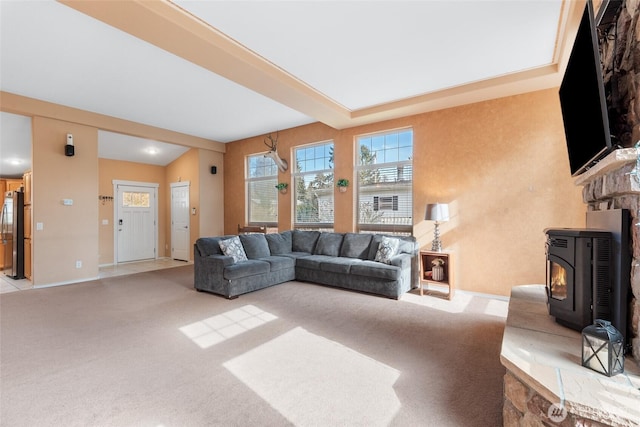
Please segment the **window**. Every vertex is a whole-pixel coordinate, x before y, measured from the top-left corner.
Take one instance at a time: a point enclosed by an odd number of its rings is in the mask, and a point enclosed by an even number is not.
[[[356,138],[358,158],[357,175],[357,186],[358,232],[382,232],[404,234],[412,234],[413,229],[412,181],[413,129],[403,129],[399,130],[362,136]]]
[[[295,216],[294,227],[300,229],[333,230],[334,214],[334,190],[333,186],[334,180],[333,168],[334,162],[333,141],[302,147],[295,149],[294,157],[296,162],[293,179],[294,183]]]
[[[123,198],[122,207],[135,207],[146,208],[150,207],[150,194],[147,192],[135,192],[126,191],[122,192]]]
[[[373,196],[373,207],[374,211],[378,211],[389,210],[398,211],[398,196]]]
[[[272,159],[264,157],[264,154],[247,156],[246,178],[247,210],[247,216],[249,225],[258,225],[277,226],[278,198],[277,200],[278,192],[276,188],[278,173],[277,167]]]

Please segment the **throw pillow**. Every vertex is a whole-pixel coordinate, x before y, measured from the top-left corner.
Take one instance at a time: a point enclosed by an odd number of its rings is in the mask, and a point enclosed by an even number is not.
[[[240,240],[238,236],[236,236],[229,239],[221,240],[219,244],[223,254],[227,256],[231,256],[234,260],[234,262],[244,261],[248,260],[246,254]]]
[[[383,237],[380,243],[375,257],[375,261],[381,262],[389,264],[391,259],[396,253],[398,249],[400,243],[399,239],[395,238]]]

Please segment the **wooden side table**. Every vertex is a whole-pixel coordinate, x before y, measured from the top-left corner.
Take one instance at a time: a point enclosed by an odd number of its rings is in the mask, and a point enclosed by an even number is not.
[[[454,294],[453,265],[453,255],[449,252],[438,252],[425,250],[421,250],[420,253],[420,296],[424,295],[424,286],[427,285],[426,294],[443,297],[452,300]],[[442,280],[435,280],[439,277],[434,277],[432,261],[440,258],[443,262],[442,268],[443,268]],[[436,290],[429,289],[429,284],[448,287],[448,293]]]

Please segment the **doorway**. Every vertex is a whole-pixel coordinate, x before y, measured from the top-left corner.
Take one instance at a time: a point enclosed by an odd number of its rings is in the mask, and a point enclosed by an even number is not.
[[[190,220],[189,205],[190,207],[189,193],[190,183],[188,181],[184,182],[170,183],[171,191],[171,258],[178,260],[189,261],[190,253]]]
[[[157,258],[158,222],[157,191],[159,184],[151,183],[120,181],[113,180],[116,199],[114,217],[114,260],[118,263],[153,259]]]

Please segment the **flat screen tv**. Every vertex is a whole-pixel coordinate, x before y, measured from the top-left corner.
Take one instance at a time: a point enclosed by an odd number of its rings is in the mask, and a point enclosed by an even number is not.
[[[569,159],[571,175],[576,176],[589,169],[609,153],[614,147],[610,130],[605,91],[603,80],[597,31],[597,27],[591,0],[588,0],[586,5],[563,79],[560,87],[559,94]]]

